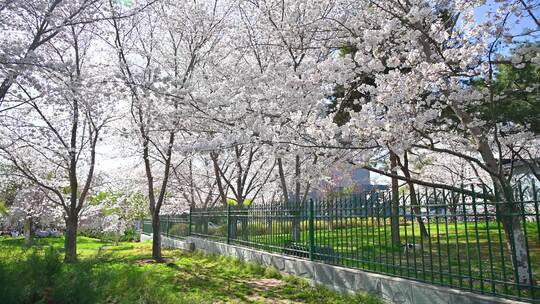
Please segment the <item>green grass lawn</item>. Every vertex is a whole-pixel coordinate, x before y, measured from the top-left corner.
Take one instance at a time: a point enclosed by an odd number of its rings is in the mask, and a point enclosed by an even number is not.
[[[94,239],[79,236],[78,241],[79,262],[72,264],[62,264],[63,238],[47,238],[38,240],[31,248],[24,247],[22,239],[0,238],[0,303],[171,303],[381,303],[377,298],[364,294],[348,295],[340,294],[321,287],[312,288],[304,280],[290,276],[281,276],[276,270],[251,263],[244,263],[234,259],[218,256],[207,256],[197,253],[189,253],[176,250],[163,250],[166,263],[155,263],[149,259],[151,252],[151,243],[121,243],[117,246]]]

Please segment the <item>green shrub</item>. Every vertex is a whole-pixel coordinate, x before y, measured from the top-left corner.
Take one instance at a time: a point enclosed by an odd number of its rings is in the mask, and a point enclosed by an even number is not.
[[[2,294],[2,300],[6,303],[35,303],[41,301],[48,303],[52,298],[52,290],[55,283],[55,279],[61,271],[63,265],[60,252],[51,246],[44,249],[37,247],[26,251],[22,250],[16,253],[19,256],[4,259],[0,264],[1,273],[0,278],[0,294]]]
[[[209,227],[208,230],[208,235],[217,236],[226,236],[227,232],[227,228],[226,225],[222,225],[222,226]]]
[[[131,228],[127,230],[126,230],[124,234],[120,239],[119,241],[124,242],[128,242],[132,241],[139,242],[140,240],[140,234],[135,231],[135,229]]]
[[[282,276],[278,269],[277,269],[274,267],[267,267],[264,272],[264,277],[269,278],[280,279]]]
[[[184,223],[171,223],[169,229],[169,235],[178,236],[187,236],[188,232],[188,224]]]
[[[102,241],[112,242],[115,241],[123,242],[140,241],[140,235],[132,228],[127,229],[123,234],[118,237],[117,233],[111,232],[104,232],[97,229],[84,228],[78,230],[78,235],[101,240]]]
[[[252,262],[248,262],[245,266],[249,274],[257,275],[259,276],[263,276],[266,270],[264,266],[263,266],[259,263]]]

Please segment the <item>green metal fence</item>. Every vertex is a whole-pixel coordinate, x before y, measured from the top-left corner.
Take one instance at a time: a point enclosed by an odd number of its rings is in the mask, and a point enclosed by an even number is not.
[[[164,215],[160,217],[160,228],[161,234],[168,237],[177,238],[181,239],[189,235],[189,215]],[[145,219],[143,222],[143,227],[142,232],[146,234],[150,234],[153,232],[152,223],[151,219]]]
[[[540,232],[538,188],[533,184],[526,187],[516,186],[514,203],[502,203],[497,194],[492,196],[488,190],[472,187],[455,192],[442,189],[414,188],[414,194],[409,190],[394,201],[389,192],[371,192],[288,204],[277,202],[247,206],[233,206],[191,210],[190,215],[179,222],[170,218],[162,218],[162,233],[174,237],[182,237],[188,235],[295,256],[331,264],[360,269],[488,294],[540,303]],[[168,225],[184,225],[180,233],[172,234]],[[392,218],[396,225],[392,229]]]

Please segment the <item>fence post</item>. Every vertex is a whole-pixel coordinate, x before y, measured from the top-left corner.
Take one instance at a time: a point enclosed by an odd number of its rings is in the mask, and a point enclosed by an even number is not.
[[[309,198],[309,207],[308,214],[309,218],[308,222],[309,228],[309,256],[310,260],[314,260],[314,242],[315,244],[314,235],[314,219],[315,215],[314,208],[314,204],[313,199]]]
[[[188,227],[188,231],[187,235],[189,236],[191,235],[192,217],[192,213],[193,209],[191,205],[189,207]]]
[[[230,244],[230,208],[231,208],[230,204],[227,204],[226,221],[227,228],[226,235],[227,238],[226,241],[227,244]]]
[[[166,236],[169,237],[169,233],[170,221],[170,215],[167,215],[167,225]]]

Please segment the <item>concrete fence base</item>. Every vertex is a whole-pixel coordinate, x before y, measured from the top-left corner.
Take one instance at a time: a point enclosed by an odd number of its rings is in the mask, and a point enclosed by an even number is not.
[[[210,254],[219,254],[234,257],[244,261],[250,261],[274,267],[282,273],[294,275],[305,278],[313,285],[322,285],[340,292],[353,292],[364,291],[379,296],[387,303],[404,304],[491,304],[514,303],[525,303],[516,301],[477,294],[456,289],[428,284],[407,279],[400,278],[353,269],[330,265],[280,254],[266,252],[244,247],[225,244],[194,237],[188,237],[183,241],[162,236],[162,247],[178,248],[186,250],[198,250]],[[141,241],[152,239],[151,235],[141,234]]]

